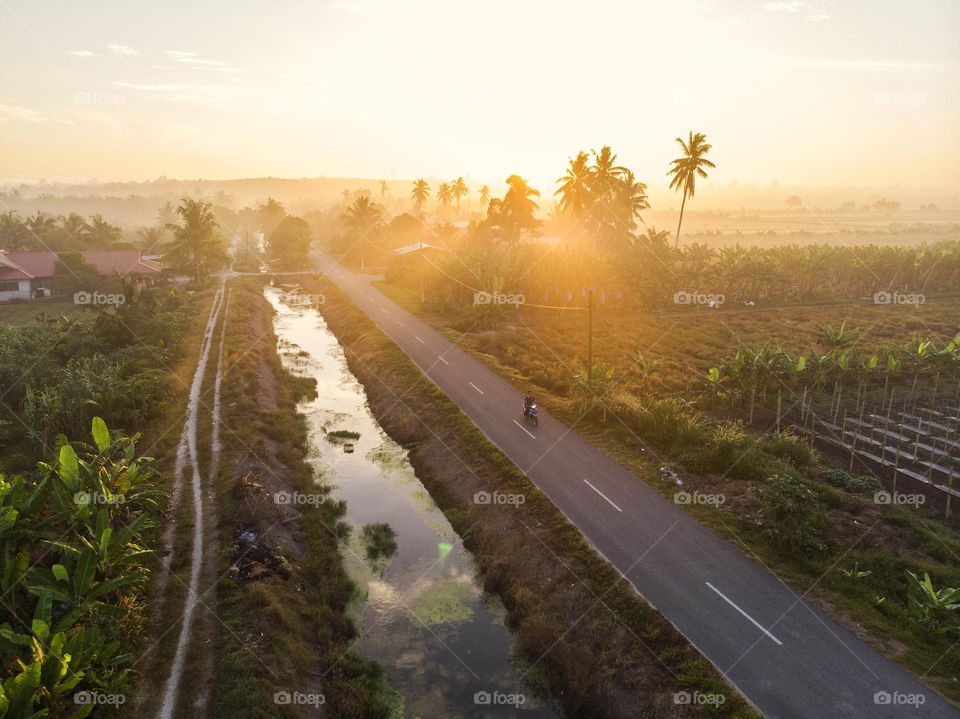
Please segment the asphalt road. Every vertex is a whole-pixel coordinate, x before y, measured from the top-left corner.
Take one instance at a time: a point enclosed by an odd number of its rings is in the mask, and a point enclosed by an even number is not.
[[[630,581],[638,593],[655,607],[767,717],[782,719],[812,718],[960,717],[960,710],[846,630],[728,542],[720,538],[542,409],[538,428],[531,427],[520,418],[522,394],[433,329],[385,297],[364,278],[323,257],[318,261],[322,271],[339,286],[579,529],[591,544]]]

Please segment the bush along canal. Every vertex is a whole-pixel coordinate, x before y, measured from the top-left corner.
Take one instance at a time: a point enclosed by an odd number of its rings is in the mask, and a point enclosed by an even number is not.
[[[369,410],[363,387],[349,371],[341,346],[311,303],[301,302],[297,287],[266,287],[266,296],[276,310],[274,325],[282,361],[289,372],[317,380],[317,398],[303,402],[298,409],[307,420],[311,460],[319,480],[332,486],[334,496],[346,503],[349,530],[341,544],[346,567],[358,588],[351,614],[360,634],[356,650],[382,664],[397,695],[397,717],[499,717],[516,712],[531,719],[562,716],[541,697],[512,661],[513,636],[504,623],[506,613],[498,599],[483,591],[471,556],[408,463],[405,451],[385,434]],[[308,495],[291,501],[310,501]]]

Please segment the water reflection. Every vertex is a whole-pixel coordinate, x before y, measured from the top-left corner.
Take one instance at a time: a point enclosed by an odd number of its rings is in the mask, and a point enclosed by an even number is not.
[[[352,611],[362,635],[358,651],[380,662],[405,699],[402,716],[429,718],[521,716],[535,718],[556,717],[560,714],[537,699],[510,658],[512,636],[503,623],[503,606],[479,588],[472,559],[409,465],[405,451],[385,435],[368,410],[363,388],[348,369],[341,347],[314,308],[290,305],[284,288],[266,288],[266,296],[277,311],[274,324],[284,365],[296,373],[317,379],[317,399],[303,403],[300,410],[306,417],[311,444],[308,460],[315,465],[317,476],[334,487],[333,496],[346,501],[351,535],[343,550],[346,567],[363,592]],[[362,528],[385,523],[394,532],[395,553],[368,558],[369,538]]]

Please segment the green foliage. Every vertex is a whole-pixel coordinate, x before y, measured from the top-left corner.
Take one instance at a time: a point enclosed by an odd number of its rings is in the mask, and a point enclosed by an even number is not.
[[[397,550],[396,536],[394,530],[387,523],[374,523],[364,525],[362,532],[367,558],[373,560],[391,557]]]
[[[77,436],[87,431],[94,415],[102,415],[112,426],[141,427],[168,397],[167,367],[177,355],[175,350],[193,299],[170,286],[145,290],[136,300],[124,305],[117,314],[99,314],[95,320],[73,321],[64,319],[53,325],[14,327],[0,325],[0,386],[6,391],[0,407],[0,443],[4,466],[8,471],[28,468],[34,457],[49,449],[57,435]]]
[[[165,261],[179,270],[190,273],[196,281],[200,281],[212,271],[221,268],[226,262],[227,254],[219,224],[210,203],[184,197],[176,211],[180,219],[180,223],[169,223],[166,227],[173,235],[166,252]]]
[[[757,489],[761,505],[759,519],[760,524],[770,537],[773,544],[785,551],[798,553],[804,556],[812,556],[826,553],[828,549],[825,537],[826,519],[823,503],[819,494],[807,481],[790,474],[775,474]]]
[[[765,437],[762,441],[764,450],[775,456],[788,462],[796,468],[810,468],[817,462],[817,454],[810,440],[799,436],[791,431],[786,430],[777,432]]]
[[[850,492],[871,497],[883,489],[883,485],[876,478],[866,475],[851,475],[838,467],[826,467],[821,474],[822,478],[832,485]]]
[[[162,493],[155,487],[150,461],[135,454],[136,437],[112,436],[102,418],[92,420],[93,446],[78,444],[79,452],[63,440],[55,458],[41,463],[31,476],[0,477],[0,584],[11,619],[0,626],[0,706],[6,719],[23,719],[36,716],[87,716],[93,705],[75,705],[74,693],[80,690],[122,695],[130,691],[132,658],[128,651],[139,635],[145,621],[139,600],[145,591],[153,552],[143,544],[148,534],[157,524]],[[33,617],[28,626],[17,618]]]
[[[304,269],[309,266],[308,257],[311,240],[311,234],[309,226],[306,221],[299,217],[286,216],[270,234],[268,240],[268,248],[273,265],[277,270],[295,270]]]
[[[591,371],[585,367],[581,367],[574,376],[571,385],[571,390],[574,395],[580,397],[581,411],[587,410],[595,404],[603,407],[605,416],[605,404],[615,385],[615,368],[602,362],[595,362]]]
[[[924,572],[923,580],[907,569],[906,574],[910,590],[909,605],[914,615],[914,619],[934,633],[940,634],[960,631],[960,619],[957,612],[960,607],[960,588],[935,588],[928,573]]]

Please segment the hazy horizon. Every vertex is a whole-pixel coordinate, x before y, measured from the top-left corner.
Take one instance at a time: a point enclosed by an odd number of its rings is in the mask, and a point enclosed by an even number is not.
[[[601,2],[586,9],[547,3],[389,3],[373,0],[274,4],[268,17],[260,9],[212,0],[150,7],[93,2],[75,6],[38,2],[0,4],[0,58],[9,71],[0,82],[1,185],[25,181],[140,180],[159,177],[465,177],[473,184],[500,185],[509,173],[520,173],[547,196],[575,152],[609,144],[652,190],[665,183],[667,165],[678,153],[673,138],[694,129],[708,134],[717,168],[703,185],[701,207],[710,205],[710,188],[730,185],[901,188],[910,192],[930,188],[948,198],[960,190],[960,52],[952,34],[960,19],[960,5],[932,0],[911,5],[909,16],[899,4],[810,0],[652,3]]]

